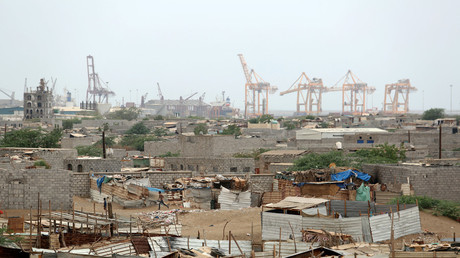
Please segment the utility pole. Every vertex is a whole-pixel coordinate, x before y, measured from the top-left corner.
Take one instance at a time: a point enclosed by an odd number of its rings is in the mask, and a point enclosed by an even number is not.
[[[442,121],[440,121],[439,128],[439,146],[438,155],[439,153],[438,158],[441,159],[442,159]]]
[[[102,142],[103,154],[103,158],[106,159],[106,151],[105,136],[105,131],[103,128],[102,135]]]
[[[453,110],[452,109],[452,89],[453,87],[451,83],[450,88],[450,111],[451,115]]]

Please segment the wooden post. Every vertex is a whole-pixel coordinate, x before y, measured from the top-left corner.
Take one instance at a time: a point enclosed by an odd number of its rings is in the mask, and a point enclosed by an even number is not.
[[[90,233],[89,222],[89,215],[87,212],[87,218],[86,222],[87,226],[86,224],[87,228],[86,232],[89,233]]]
[[[51,238],[52,226],[51,211],[51,202],[49,199],[49,234]]]
[[[295,253],[297,253],[296,243],[295,236],[291,223],[288,221],[292,234],[294,242]],[[318,218],[319,216],[319,210],[318,212]]]
[[[205,229],[203,229],[203,233],[204,243],[206,247],[207,245],[206,237],[205,233]]]
[[[281,257],[281,230],[282,230],[280,226],[279,239],[279,253],[278,257]]]
[[[242,250],[236,240],[234,236],[232,234],[231,237],[232,237],[234,241],[242,256],[245,257],[245,256]]]
[[[230,230],[228,236],[229,242],[229,246],[228,244],[229,248],[229,254],[231,254],[231,231]]]
[[[132,221],[132,217],[130,214],[130,221],[129,226],[130,224],[130,232],[129,233],[131,238],[132,232],[132,223],[131,219]]]
[[[454,231],[453,234],[453,242],[456,242],[456,235]]]
[[[94,201],[93,206],[93,215],[96,215],[96,204]]]
[[[95,218],[94,232],[95,235],[97,231],[97,218]]]
[[[390,249],[390,253],[392,258],[395,258],[395,253],[394,236],[394,215],[392,211],[392,209],[390,206],[391,223],[391,227],[390,244],[391,248]]]
[[[189,251],[190,247],[189,243],[190,237],[190,236],[187,236],[187,248]]]
[[[108,217],[111,219],[113,219],[113,213],[112,206],[112,202],[110,202],[112,201],[108,202],[107,206],[108,210]],[[110,223],[110,235],[112,238],[113,234],[113,230],[114,224],[112,223]]]
[[[251,246],[253,249],[254,240],[254,236],[253,238],[254,232],[253,228],[254,230],[253,220],[251,223]]]
[[[29,238],[29,242],[32,248],[33,244],[32,246],[32,206],[30,206],[30,211],[28,212],[30,212],[29,216],[30,222],[29,227],[30,227],[29,229],[30,233]]]
[[[347,217],[347,211],[346,200],[344,200],[344,217]]]
[[[73,201],[72,212],[72,232],[75,233],[75,204]]]
[[[273,244],[273,257],[275,258],[276,256],[276,246],[277,245]]]
[[[37,237],[37,247],[40,248],[41,246],[41,219],[42,207],[42,203],[40,199],[40,193],[38,193],[38,200],[39,198],[38,205],[38,218]]]

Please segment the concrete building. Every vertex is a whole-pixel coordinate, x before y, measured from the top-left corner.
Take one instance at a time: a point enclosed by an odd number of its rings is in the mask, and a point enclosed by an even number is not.
[[[45,79],[40,79],[40,84],[35,91],[31,90],[24,92],[24,119],[28,120],[29,119],[39,118],[40,119],[44,118],[47,119],[54,117],[53,108],[53,94],[46,85]]]
[[[211,106],[200,99],[198,100],[186,99],[182,99],[176,100],[151,100],[145,103],[145,109],[143,109],[143,114],[156,115],[168,116],[179,117],[183,117],[181,118],[192,116],[204,117],[208,117]]]
[[[374,128],[320,128],[314,129],[308,129],[298,130],[296,133],[296,140],[315,140],[330,139],[334,138],[341,139],[346,135],[367,134],[387,133],[387,131],[382,129]]]

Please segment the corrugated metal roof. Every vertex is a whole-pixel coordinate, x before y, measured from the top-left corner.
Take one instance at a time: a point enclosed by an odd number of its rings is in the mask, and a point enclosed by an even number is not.
[[[421,228],[419,212],[418,207],[414,207],[402,211],[393,213],[394,215],[394,235],[395,239],[405,235],[417,233],[421,232]],[[389,214],[385,214],[381,215],[370,217],[370,228],[371,226],[373,240],[374,242],[387,240],[390,239],[391,231],[391,218]]]
[[[204,246],[205,240],[203,239],[192,239],[173,237],[169,237],[169,244],[171,247],[171,251],[173,251],[181,248],[186,249],[198,249]],[[150,237],[149,240],[150,248],[156,252],[158,257],[163,257],[159,254],[169,254],[170,252],[168,244],[168,241],[166,237]],[[226,255],[229,255],[229,240],[206,240],[206,246],[211,247],[222,249]],[[251,241],[247,241],[237,240],[238,244],[243,252],[247,255],[251,253],[252,248]],[[231,246],[231,255],[238,255],[241,253],[233,240]]]
[[[109,257],[113,254],[132,255],[137,255],[136,251],[131,241],[124,241],[116,243],[115,243],[96,248],[94,250],[96,254],[97,255]]]
[[[312,198],[296,197],[290,196],[292,197],[287,197],[281,201],[277,203],[273,204],[267,204],[266,207],[278,209],[286,209],[297,210],[301,210],[313,207],[319,205],[319,204],[328,202],[330,200],[318,198]]]
[[[221,192],[218,198],[218,203],[219,203],[222,210],[234,210],[242,208],[249,208],[251,203],[251,193],[247,191],[246,192],[234,193],[227,189],[223,187],[222,188]]]

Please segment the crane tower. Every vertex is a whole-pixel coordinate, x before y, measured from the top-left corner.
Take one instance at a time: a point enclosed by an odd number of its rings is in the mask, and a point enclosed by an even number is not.
[[[288,90],[280,92],[280,96],[293,92],[297,92],[297,102],[296,111],[297,115],[306,114],[306,115],[315,114],[319,114],[322,110],[321,103],[322,105],[322,94],[326,89],[323,84],[322,79],[316,78],[311,79],[303,72],[297,80],[292,84]]]
[[[418,89],[412,86],[409,79],[400,79],[396,83],[390,84],[385,85],[384,109],[384,113],[389,114],[406,114],[409,110],[409,93],[416,91]]]
[[[91,98],[93,103],[104,103],[102,102],[108,103],[108,97],[116,94],[109,89],[107,84],[100,80],[99,75],[95,72],[94,59],[90,54],[87,58],[88,85],[86,96],[86,101],[87,103],[91,102]]]
[[[246,80],[245,89],[245,112],[244,114],[245,118],[255,117],[263,115],[268,113],[268,95],[276,92],[278,88],[275,86],[271,86],[270,83],[264,81],[252,68],[250,71],[242,54],[238,54],[242,65]]]
[[[363,82],[354,74],[349,70],[345,75],[339,82],[343,80],[342,89],[342,114],[350,114],[357,115],[366,112],[366,98],[368,94],[372,94],[376,89],[373,87],[368,87],[367,83]]]

